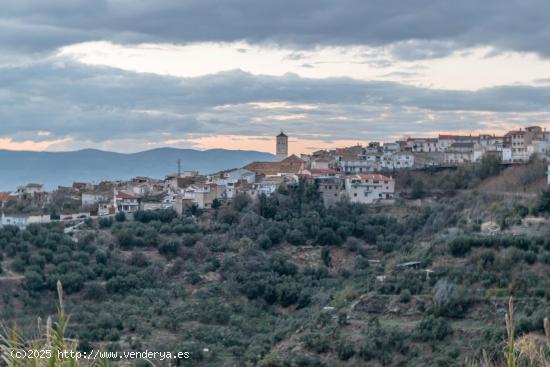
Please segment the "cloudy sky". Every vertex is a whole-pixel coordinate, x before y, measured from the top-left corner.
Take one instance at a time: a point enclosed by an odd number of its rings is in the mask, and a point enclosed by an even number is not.
[[[273,136],[283,129],[291,138],[292,153],[372,141],[390,141],[406,136],[435,135],[440,132],[493,133],[535,124],[550,128],[550,7],[545,0],[336,0],[3,0],[0,15],[0,149],[58,151],[91,148],[130,152],[165,146],[206,149],[215,147],[274,151]]]

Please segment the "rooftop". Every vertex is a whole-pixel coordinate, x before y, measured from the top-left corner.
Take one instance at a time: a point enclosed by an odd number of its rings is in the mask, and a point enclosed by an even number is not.
[[[349,176],[349,178],[354,179],[368,180],[372,180],[387,181],[392,180],[392,178],[381,174],[357,174]]]

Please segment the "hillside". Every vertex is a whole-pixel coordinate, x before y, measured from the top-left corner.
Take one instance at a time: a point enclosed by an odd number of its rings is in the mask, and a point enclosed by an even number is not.
[[[393,206],[362,206],[343,202],[333,208],[324,208],[314,187],[301,184],[255,202],[240,196],[231,204],[209,212],[192,211],[181,217],[170,211],[140,213],[133,219],[90,221],[72,237],[67,237],[59,226],[33,226],[24,231],[9,227],[0,230],[1,267],[0,292],[6,296],[0,306],[0,319],[21,324],[24,331],[34,327],[36,317],[55,313],[55,282],[60,278],[66,291],[66,307],[72,316],[68,333],[81,341],[81,349],[191,351],[192,366],[462,366],[467,357],[480,357],[483,350],[495,360],[504,355],[505,326],[503,321],[508,295],[516,298],[517,334],[525,338],[542,333],[542,319],[550,314],[550,222],[543,217],[528,218],[532,203],[521,198],[499,199],[482,193],[460,192],[437,199],[402,200]],[[485,224],[494,220],[502,225],[488,233]]]
[[[430,169],[410,171],[399,171],[395,173],[396,183],[396,191],[406,196],[420,196],[435,194],[443,194],[450,195],[461,191],[480,192],[491,195],[535,197],[541,193],[547,186],[547,161],[542,159],[534,159],[526,164],[510,165],[502,165],[497,161],[488,158],[478,165],[439,169],[437,167]]]
[[[162,148],[131,154],[123,154],[89,149],[71,152],[29,152],[0,150],[0,190],[12,190],[19,185],[31,182],[37,182],[45,184],[48,189],[55,188],[59,185],[70,185],[75,181],[88,182],[106,180],[129,179],[136,176],[147,176],[158,178],[177,171],[177,161],[181,160],[182,170],[197,170],[201,173],[209,173],[231,168],[241,167],[253,161],[260,160],[268,161],[276,159],[272,154],[253,151],[227,150],[217,149],[202,151],[187,149]]]

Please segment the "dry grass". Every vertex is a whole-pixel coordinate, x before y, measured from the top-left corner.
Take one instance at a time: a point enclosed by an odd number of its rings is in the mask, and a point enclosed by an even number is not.
[[[91,366],[104,367],[108,366],[107,360],[101,360],[91,361],[79,359],[74,354],[69,353],[78,351],[78,341],[64,337],[69,318],[65,313],[63,301],[62,283],[58,282],[57,288],[59,300],[57,320],[53,321],[52,317],[48,317],[45,326],[39,318],[37,329],[37,334],[35,338],[27,340],[17,332],[16,327],[2,327],[2,335],[0,335],[0,354],[1,364],[10,367],[70,367]],[[24,357],[25,353],[32,352],[32,356]]]
[[[505,317],[507,336],[506,351],[502,362],[498,362],[490,360],[485,352],[478,361],[467,361],[465,366],[473,367],[550,367],[550,323],[548,319],[544,319],[544,326],[545,334],[544,336],[529,334],[523,336],[516,339],[514,324],[514,311],[513,298],[509,299],[508,311]]]

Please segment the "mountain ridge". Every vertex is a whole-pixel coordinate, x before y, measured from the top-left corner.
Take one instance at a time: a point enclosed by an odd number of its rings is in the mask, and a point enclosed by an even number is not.
[[[0,149],[0,191],[14,190],[17,186],[31,182],[43,183],[47,189],[53,189],[59,185],[69,185],[76,181],[95,182],[103,180],[120,180],[129,179],[136,176],[147,176],[160,178],[177,171],[177,162],[181,159],[181,170],[195,170],[202,174],[210,173],[226,169],[241,167],[253,161],[261,160],[272,161],[276,159],[273,154],[257,151],[217,149],[201,150],[164,147],[130,153],[114,152],[96,149],[84,149],[73,151],[56,152],[40,151],[17,151]]]

